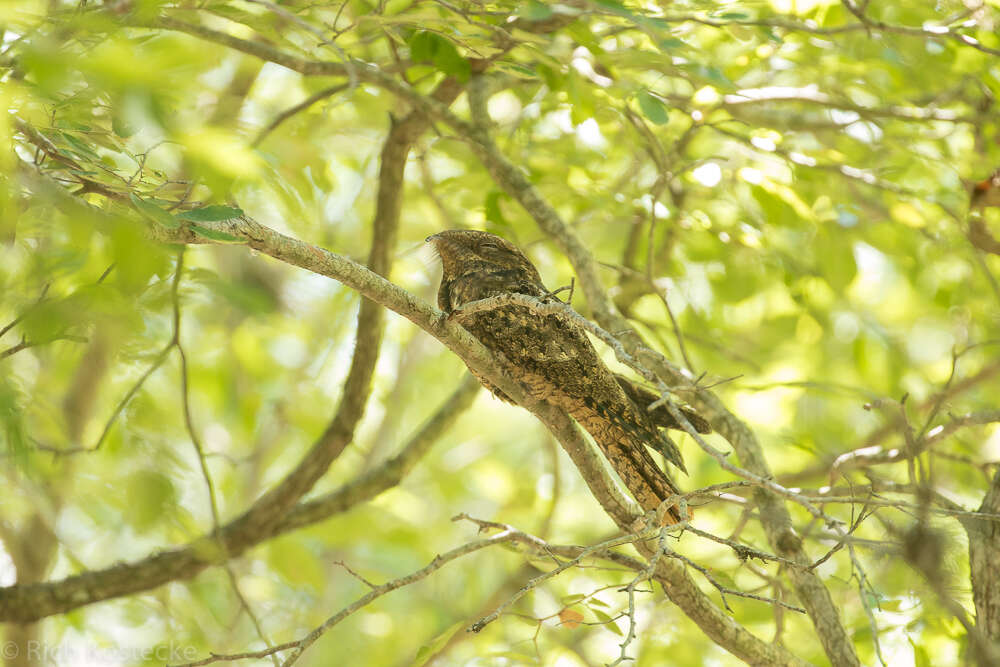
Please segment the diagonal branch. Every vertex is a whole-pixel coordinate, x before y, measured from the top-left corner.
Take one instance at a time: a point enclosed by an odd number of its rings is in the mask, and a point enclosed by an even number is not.
[[[0,621],[29,622],[52,615],[64,613],[88,604],[145,591],[171,581],[193,577],[212,564],[203,558],[208,540],[221,540],[229,556],[235,558],[248,548],[282,533],[297,529],[342,513],[398,484],[439,437],[471,403],[481,385],[469,376],[426,424],[418,430],[398,455],[359,478],[330,493],[299,504],[269,530],[246,522],[235,521],[223,526],[215,536],[207,535],[183,547],[159,553],[142,560],[84,573],[58,581],[0,588]]]

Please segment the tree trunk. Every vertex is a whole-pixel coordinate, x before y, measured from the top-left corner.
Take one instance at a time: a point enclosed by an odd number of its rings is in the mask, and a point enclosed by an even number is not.
[[[962,522],[968,534],[972,590],[976,613],[976,624],[983,634],[995,643],[1000,643],[1000,521],[985,519],[967,519]],[[1000,470],[994,476],[991,484],[978,511],[983,513],[1000,514]]]

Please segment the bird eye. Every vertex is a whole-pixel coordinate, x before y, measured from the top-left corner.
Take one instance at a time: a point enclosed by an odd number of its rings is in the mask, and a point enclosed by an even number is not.
[[[480,244],[480,249],[491,249],[495,250],[500,248],[500,246],[497,242],[488,240],[484,241]]]

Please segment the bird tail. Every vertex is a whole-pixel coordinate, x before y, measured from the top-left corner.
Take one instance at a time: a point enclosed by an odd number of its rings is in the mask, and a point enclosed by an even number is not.
[[[656,511],[664,500],[681,494],[680,490],[671,478],[660,468],[646,449],[646,445],[658,442],[659,435],[654,428],[650,431],[624,421],[600,415],[594,409],[575,409],[571,414],[591,435],[625,485],[644,511]],[[675,505],[664,514],[664,523],[673,524],[681,520],[680,509]]]

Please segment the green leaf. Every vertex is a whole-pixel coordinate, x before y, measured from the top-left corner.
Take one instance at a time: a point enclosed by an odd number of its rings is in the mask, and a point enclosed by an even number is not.
[[[537,0],[532,0],[521,5],[517,11],[518,15],[530,21],[540,21],[550,18],[553,14],[551,8],[547,5]]]
[[[669,120],[669,116],[667,108],[659,98],[653,95],[647,90],[641,90],[637,96],[639,106],[645,116],[652,122],[659,125],[666,124]]]
[[[83,324],[93,314],[82,290],[61,299],[52,299],[41,302],[25,314],[19,325],[23,334],[34,343],[50,342],[67,333],[73,326]]]
[[[777,34],[774,29],[769,26],[759,26],[758,28],[765,36],[770,41],[774,43],[779,44],[784,43],[782,37]]]
[[[267,563],[284,578],[289,584],[307,587],[315,591],[321,591],[327,582],[327,575],[317,556],[306,544],[301,541],[286,538],[271,543],[267,550]]]
[[[709,81],[722,88],[727,89],[736,88],[735,84],[717,67],[699,65],[695,67],[695,71]]]
[[[106,233],[111,242],[110,247],[111,258],[115,263],[115,271],[112,279],[118,288],[132,294],[137,294],[145,290],[152,275],[158,272],[165,272],[169,266],[168,254],[163,246],[149,243],[142,227],[122,220],[116,220],[113,224],[108,226]]]
[[[594,54],[598,54],[603,52],[600,41],[587,24],[581,21],[576,21],[567,26],[566,31],[576,42],[585,47]]]
[[[838,293],[842,292],[853,280],[858,272],[853,252],[853,245],[847,231],[840,228],[834,228],[829,230],[824,229],[822,233],[817,236],[821,250],[817,252],[816,259],[823,277],[833,290]]]
[[[175,229],[179,227],[180,223],[178,219],[169,213],[149,201],[142,199],[133,193],[130,193],[130,199],[138,211],[146,217],[155,222],[169,229]]]
[[[130,137],[135,133],[135,129],[134,125],[124,118],[121,114],[115,113],[111,119],[113,132],[118,136],[124,138]]]
[[[447,47],[439,51],[434,57],[433,62],[438,69],[445,73],[455,77],[461,81],[467,81],[470,75],[471,69],[468,61],[460,55],[455,47],[448,40],[443,40]]]
[[[590,611],[595,615],[600,623],[608,630],[620,636],[624,636],[621,630],[609,614],[598,609],[594,609],[593,607],[589,607]]]
[[[681,40],[673,37],[669,37],[658,41],[657,43],[660,49],[665,51],[669,51],[686,46],[688,45]]]
[[[170,479],[157,472],[149,470],[141,470],[134,473],[125,481],[125,494],[129,501],[127,507],[127,515],[138,532],[144,532],[152,528],[162,521],[164,515],[176,501],[176,492]]]
[[[277,305],[276,296],[265,285],[259,284],[255,281],[237,280],[221,277],[213,271],[200,268],[192,268],[187,274],[188,280],[201,286],[219,296],[228,304],[242,313],[249,314],[259,314],[273,312]]]
[[[778,225],[796,226],[801,224],[801,219],[794,207],[784,198],[761,186],[752,186],[751,194],[760,206],[765,219],[770,223]]]
[[[723,274],[712,277],[712,285],[717,297],[727,303],[737,303],[754,295],[760,290],[759,269],[756,265],[747,265],[733,261],[729,261]]]
[[[232,243],[245,243],[245,240],[233,235],[221,231],[210,229],[193,223],[188,225],[190,229],[200,236],[214,241]]]
[[[431,658],[439,653],[439,652],[458,631],[466,626],[467,622],[463,620],[454,624],[435,637],[429,642],[420,647],[411,667],[419,667],[425,664]]]
[[[504,229],[509,229],[512,224],[506,219],[500,206],[500,200],[509,196],[497,190],[493,190],[487,194],[485,201],[485,216],[488,222],[497,228]]]
[[[519,78],[526,79],[538,79],[539,73],[533,69],[516,63],[509,63],[497,62],[495,66],[499,70],[509,73]]]
[[[62,137],[79,155],[95,159],[99,158],[91,146],[81,141],[68,132],[60,132]]]
[[[634,15],[633,21],[634,19],[638,25],[652,31],[668,31],[671,27],[670,22],[663,18],[639,14],[640,15]]]
[[[536,73],[542,77],[550,91],[557,91],[563,88],[566,77],[560,72],[543,63],[539,63],[535,68]]]
[[[245,212],[241,209],[232,207],[217,205],[213,205],[196,209],[188,210],[178,214],[176,217],[180,219],[195,222],[207,222],[228,220],[242,216]]]
[[[416,31],[409,41],[410,55],[414,63],[420,63],[431,62],[438,70],[464,81],[468,79],[471,70],[468,61],[460,55],[455,46],[448,40],[436,33],[428,31]]]
[[[933,664],[926,649],[913,641],[912,637],[906,637],[913,649],[914,655],[914,663],[915,667],[929,667]]]
[[[431,62],[437,47],[438,42],[441,38],[433,33],[425,31],[417,31],[411,37],[408,42],[411,60],[416,63]]]
[[[25,463],[28,449],[28,441],[21,408],[20,393],[16,386],[9,382],[5,378],[0,381],[0,422],[3,426],[0,430],[0,439],[4,443],[3,451],[5,455],[10,455],[14,462],[23,467]]]
[[[577,125],[594,116],[596,111],[595,100],[591,86],[588,80],[574,70],[570,69],[567,74],[566,82],[568,84],[566,88],[571,104],[570,109],[572,122]]]
[[[594,4],[610,12],[636,21],[639,17],[625,7],[624,3],[617,0],[595,0]]]

